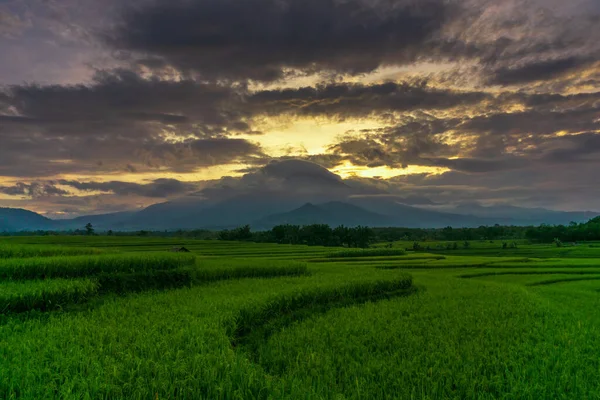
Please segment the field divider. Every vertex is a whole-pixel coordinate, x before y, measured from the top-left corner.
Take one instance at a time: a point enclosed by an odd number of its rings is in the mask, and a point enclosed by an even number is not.
[[[567,278],[547,280],[531,283],[527,284],[526,286],[532,287],[539,286],[550,285],[558,283],[577,282],[580,281],[593,281],[600,280],[600,276],[596,276],[598,277],[587,277],[571,278]]]
[[[356,263],[372,261],[416,261],[421,260],[425,261],[432,260],[445,260],[447,256],[435,255],[425,255],[421,256],[376,256],[354,257],[338,257],[316,258],[306,260],[312,263],[337,263],[341,262],[346,263],[350,263],[354,262]]]
[[[600,275],[600,271],[578,270],[580,271],[564,270],[558,270],[546,271],[503,271],[489,272],[469,274],[458,275],[457,277],[467,279],[483,277],[494,276],[521,275],[555,275],[559,274],[568,275]]]
[[[65,308],[70,305],[79,304],[99,295],[113,294],[124,295],[130,293],[154,290],[166,290],[205,284],[218,281],[251,278],[268,278],[305,276],[310,274],[305,263],[268,263],[264,265],[246,262],[242,263],[188,266],[175,269],[157,269],[145,268],[132,273],[122,272],[107,272],[92,276],[88,279],[74,278],[64,278],[25,280],[12,280],[0,281],[0,314],[17,313],[32,311],[51,311]]]
[[[294,323],[302,321],[315,315],[322,314],[332,309],[357,305],[372,301],[377,301],[414,294],[418,290],[413,285],[412,276],[405,274],[394,279],[368,282],[356,282],[334,287],[318,288],[300,291],[278,297],[272,300],[262,307],[249,307],[241,310],[233,324],[227,327],[227,333],[234,348],[240,348],[249,352],[254,357],[259,344],[265,341],[275,333]]]
[[[40,257],[62,256],[63,257],[90,255],[97,255],[106,254],[106,251],[89,247],[72,247],[57,245],[41,245],[31,244],[27,245],[7,244],[0,244],[0,260],[4,260],[16,258],[20,259]]]
[[[376,248],[370,249],[350,249],[342,250],[324,254],[323,258],[352,258],[386,256],[402,256],[406,255],[406,251],[402,249]]]
[[[205,268],[201,266],[187,267],[171,270],[152,270],[144,272],[131,274],[103,274],[98,277],[101,293],[116,293],[123,294],[131,292],[154,290],[160,290],[193,286],[214,282],[237,279],[291,277],[310,275],[306,263],[291,263],[281,266],[268,265],[263,267],[259,266],[236,266],[232,268],[221,268],[215,267]]]
[[[197,258],[192,255],[175,254],[163,253],[165,254],[139,255],[132,255],[128,254],[116,255],[92,256],[46,257],[23,259],[13,259],[0,261],[0,280],[26,280],[56,278],[79,278],[114,273],[129,273],[146,272],[154,270],[171,270],[195,264]]]
[[[2,283],[0,287],[0,315],[5,314],[26,312],[35,310],[44,312],[48,311],[59,310],[69,305],[82,303],[97,295],[99,287],[98,282],[92,279],[71,280],[61,279],[53,280],[20,282],[16,281]]]

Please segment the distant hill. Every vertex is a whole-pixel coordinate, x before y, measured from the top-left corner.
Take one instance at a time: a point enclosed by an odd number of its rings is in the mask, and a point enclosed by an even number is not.
[[[84,216],[71,219],[61,220],[55,221],[60,229],[70,230],[83,229],[87,223],[91,223],[95,229],[106,230],[114,229],[121,225],[125,225],[127,220],[133,217],[137,212],[120,212],[114,213]]]
[[[268,229],[276,225],[285,224],[303,225],[316,223],[320,224],[354,226],[423,228],[464,227],[477,227],[483,225],[514,225],[567,224],[572,221],[585,222],[599,214],[588,212],[564,212],[541,209],[530,209],[511,206],[494,206],[466,205],[450,208],[444,208],[445,212],[436,207],[424,208],[407,205],[394,197],[386,196],[367,196],[347,197],[342,201],[338,199],[331,200],[319,194],[290,194],[279,192],[265,193],[249,193],[214,202],[191,196],[165,203],[157,204],[140,211],[84,216],[67,220],[52,220],[33,212],[21,209],[0,208],[0,232],[47,230],[70,230],[81,229],[90,222],[97,231],[116,230],[127,231],[146,230],[209,229],[213,230],[228,229],[248,224],[255,230]]]
[[[285,212],[301,206],[306,198],[298,197],[290,197],[281,193],[250,193],[233,197],[216,203],[188,197],[174,201],[151,206],[137,213],[125,222],[127,227],[135,229],[195,229],[199,228],[208,229],[226,229],[248,224],[274,213]]]
[[[474,216],[446,213],[433,210],[424,209],[400,203],[392,197],[366,196],[368,197],[356,197],[348,199],[348,202],[369,211],[385,215],[393,222],[393,226],[398,226],[410,228],[442,228],[447,226],[460,227],[475,227],[483,225],[492,225],[496,223],[510,223],[510,220],[502,218],[498,219],[484,218]]]
[[[520,225],[538,225],[542,224],[557,225],[566,225],[573,221],[578,223],[585,222],[599,215],[598,213],[577,211],[573,212],[556,211],[540,208],[528,208],[518,207],[511,205],[503,205],[483,206],[479,204],[468,204],[467,202],[447,211],[463,215],[470,215],[479,217],[511,220]]]
[[[370,226],[374,227],[391,226],[395,225],[393,218],[380,214],[374,213],[353,205],[341,202],[329,202],[324,204],[316,205],[308,203],[300,207],[289,212],[276,214],[260,219],[251,224],[254,229],[269,229],[276,225],[289,224],[295,225],[326,224],[332,226],[344,225],[349,227],[360,226]]]
[[[0,232],[9,232],[29,230],[31,231],[36,230],[50,230],[55,228],[57,224],[56,221],[54,221],[34,212],[22,209],[6,208],[0,208]]]

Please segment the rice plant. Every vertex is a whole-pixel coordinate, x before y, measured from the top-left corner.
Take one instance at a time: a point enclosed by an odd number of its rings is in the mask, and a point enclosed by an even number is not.
[[[44,257],[21,259],[12,259],[0,261],[0,279],[31,279],[54,278],[58,277],[67,278],[91,276],[105,273],[131,273],[155,270],[168,270],[195,264],[195,256],[184,254],[138,254],[126,255],[83,256],[61,257]]]
[[[326,255],[326,257],[331,258],[359,257],[391,256],[401,256],[406,254],[405,250],[400,249],[386,248],[373,248],[371,249],[350,249],[333,252]]]
[[[0,261],[0,302],[9,312],[0,318],[0,399],[93,398],[106,399],[301,399],[422,399],[488,399],[511,398],[546,399],[600,399],[597,350],[600,346],[599,286],[597,257],[591,257],[589,248],[557,257],[556,248],[521,244],[515,252],[473,247],[448,255],[390,255],[326,258],[332,249],[309,250],[303,247],[194,241],[182,242],[152,238],[34,238],[42,244],[63,240],[69,246],[94,246],[128,252],[121,255],[92,256],[88,264],[75,257],[26,258]],[[52,310],[62,308],[65,312],[17,314],[5,304],[15,304],[15,298],[24,298],[22,309]],[[160,253],[175,244],[189,247],[198,257]],[[84,301],[91,296],[103,296],[82,309],[63,306]],[[81,285],[81,299],[74,295],[70,285]],[[544,279],[558,284],[528,286]],[[62,275],[69,279],[31,279],[45,275],[49,278]],[[49,299],[54,290],[66,300]],[[414,267],[408,276],[402,269]]]
[[[44,311],[59,309],[67,305],[85,301],[96,294],[98,287],[97,282],[87,279],[75,280],[56,279],[52,280],[17,282],[12,281],[0,283],[0,314],[23,312],[35,310]]]
[[[21,258],[38,257],[61,256],[90,255],[94,255],[103,254],[102,250],[91,248],[85,248],[69,247],[57,245],[19,245],[0,243],[0,259]]]

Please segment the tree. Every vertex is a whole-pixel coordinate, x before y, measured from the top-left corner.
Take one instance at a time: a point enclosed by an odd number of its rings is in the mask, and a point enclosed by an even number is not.
[[[85,226],[86,234],[89,235],[93,235],[94,233],[94,229],[92,224],[91,223],[87,223]]]
[[[224,230],[219,232],[218,236],[219,240],[234,241],[244,241],[252,239],[252,234],[251,229],[249,225],[245,225],[245,226],[237,228],[233,230]]]

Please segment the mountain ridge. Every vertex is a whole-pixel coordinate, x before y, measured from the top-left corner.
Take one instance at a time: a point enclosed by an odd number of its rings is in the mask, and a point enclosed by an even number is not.
[[[463,227],[473,227],[496,224],[525,226],[558,221],[565,225],[571,221],[584,222],[600,214],[591,212],[565,212],[542,209],[530,209],[513,206],[501,206],[505,212],[494,216],[494,207],[473,207],[474,214],[483,209],[487,214],[472,215],[439,211],[406,205],[391,198],[371,196],[324,201],[318,196],[290,196],[274,193],[270,196],[242,195],[214,203],[204,203],[189,199],[179,202],[160,203],[139,211],[130,211],[98,215],[83,216],[65,220],[53,220],[28,210],[13,208],[0,208],[0,231],[9,232],[45,230],[69,230],[82,229],[89,222],[98,230],[114,230],[133,231],[137,230],[226,229],[248,224],[254,229],[269,229],[276,225],[287,224],[303,225],[316,223],[320,224],[354,226],[422,228]],[[534,217],[525,218],[529,209]]]

